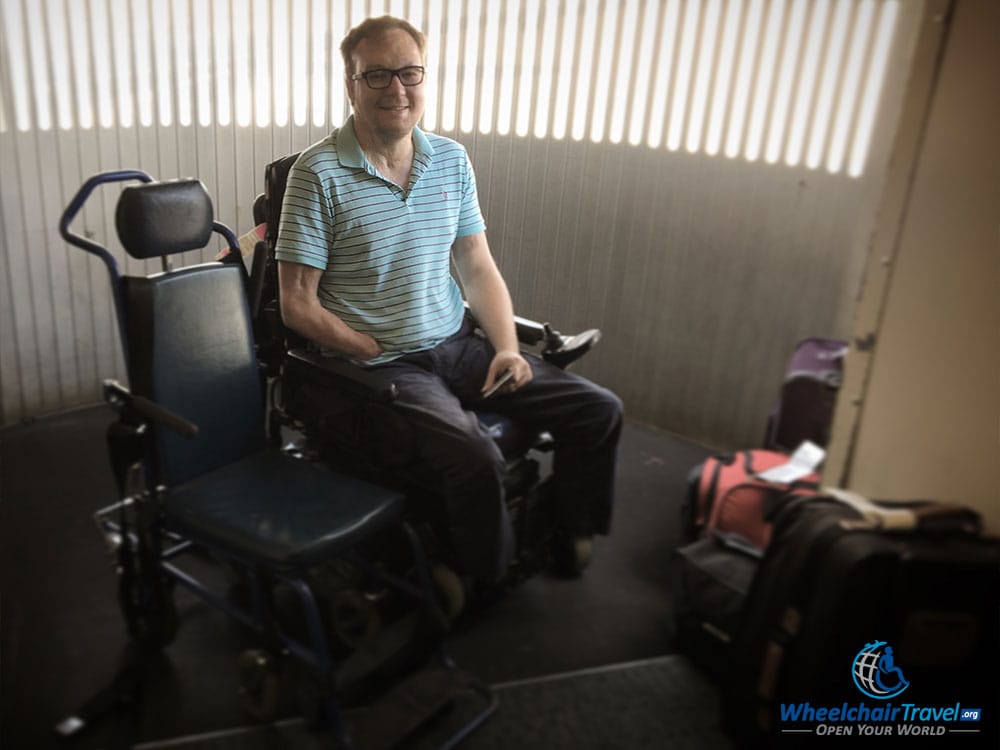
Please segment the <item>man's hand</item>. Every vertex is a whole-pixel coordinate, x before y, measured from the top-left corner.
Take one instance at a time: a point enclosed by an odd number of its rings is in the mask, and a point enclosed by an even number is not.
[[[506,370],[511,370],[512,378],[498,390],[502,393],[513,391],[529,382],[533,376],[530,365],[520,354],[514,319],[513,310],[509,292],[492,256],[484,232],[458,238],[453,247],[455,262],[472,315],[495,349],[496,353],[491,363],[481,392],[486,393]]]
[[[521,355],[519,351],[508,351],[504,350],[496,353],[490,365],[485,381],[480,392],[486,393],[506,370],[510,370],[512,374],[511,378],[501,388],[499,392],[504,393],[513,391],[532,380],[533,375],[530,365]]]

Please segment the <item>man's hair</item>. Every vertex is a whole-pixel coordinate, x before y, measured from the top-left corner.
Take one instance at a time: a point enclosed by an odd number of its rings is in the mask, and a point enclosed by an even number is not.
[[[426,36],[406,20],[387,15],[369,18],[350,30],[341,42],[340,49],[343,58],[345,73],[349,76],[354,73],[352,56],[356,48],[363,40],[380,38],[388,32],[394,30],[402,30],[409,34],[417,44],[422,60],[426,57]]]

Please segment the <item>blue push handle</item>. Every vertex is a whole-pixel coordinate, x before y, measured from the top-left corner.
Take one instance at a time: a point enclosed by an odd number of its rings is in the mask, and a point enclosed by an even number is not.
[[[241,257],[241,252],[238,239],[233,231],[227,226],[217,221],[213,221],[213,231],[221,235],[225,240],[231,252],[235,253],[235,257]]]
[[[147,173],[140,170],[117,170],[97,174],[86,181],[65,210],[60,220],[59,229],[61,236],[69,243],[101,258],[108,270],[111,282],[112,293],[121,341],[127,363],[128,355],[120,290],[120,275],[117,261],[105,247],[73,232],[68,227],[95,189],[105,183],[137,180],[148,183],[155,180]]]
[[[117,281],[118,273],[117,261],[106,248],[71,231],[69,226],[87,200],[96,188],[104,183],[137,180],[148,183],[155,180],[147,173],[140,170],[117,170],[100,173],[88,179],[78,191],[62,215],[59,226],[60,234],[67,242],[88,252],[97,255],[104,261],[112,275],[113,280]]]

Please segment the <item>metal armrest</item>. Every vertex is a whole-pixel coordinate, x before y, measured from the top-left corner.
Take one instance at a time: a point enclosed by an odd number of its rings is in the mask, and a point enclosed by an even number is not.
[[[319,353],[301,349],[292,349],[287,352],[288,364],[294,366],[301,366],[301,374],[319,385],[331,385],[349,390],[370,399],[385,402],[393,401],[398,394],[395,384],[391,380],[380,374],[363,368],[345,360],[325,356]]]
[[[182,437],[189,438],[196,436],[199,430],[197,425],[150,400],[142,396],[133,394],[129,389],[112,379],[106,379],[103,383],[104,400],[113,408],[120,412],[128,412],[125,419],[131,423],[136,417],[150,424],[159,424],[169,429]]]

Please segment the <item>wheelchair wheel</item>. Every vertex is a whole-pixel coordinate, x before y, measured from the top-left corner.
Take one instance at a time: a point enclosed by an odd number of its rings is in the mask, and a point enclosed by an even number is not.
[[[589,566],[593,556],[593,542],[591,537],[579,537],[574,540],[573,550],[574,562],[577,570],[581,572]]]
[[[431,569],[431,577],[436,591],[441,602],[443,612],[449,622],[454,621],[464,610],[466,606],[466,596],[465,587],[460,577],[449,567],[441,563],[435,563]]]
[[[558,535],[553,538],[551,552],[551,569],[554,574],[560,577],[569,578],[578,578],[589,565],[593,556],[593,542],[591,537],[573,537]]]
[[[352,650],[362,646],[376,637],[381,630],[382,620],[374,601],[355,589],[347,589],[335,592],[329,606],[328,611],[334,632],[340,641]]]
[[[272,721],[278,713],[280,694],[280,682],[276,660],[268,652],[258,649],[252,649],[243,652],[238,659],[239,679],[240,686],[239,691],[243,710],[256,721],[263,722]]]

